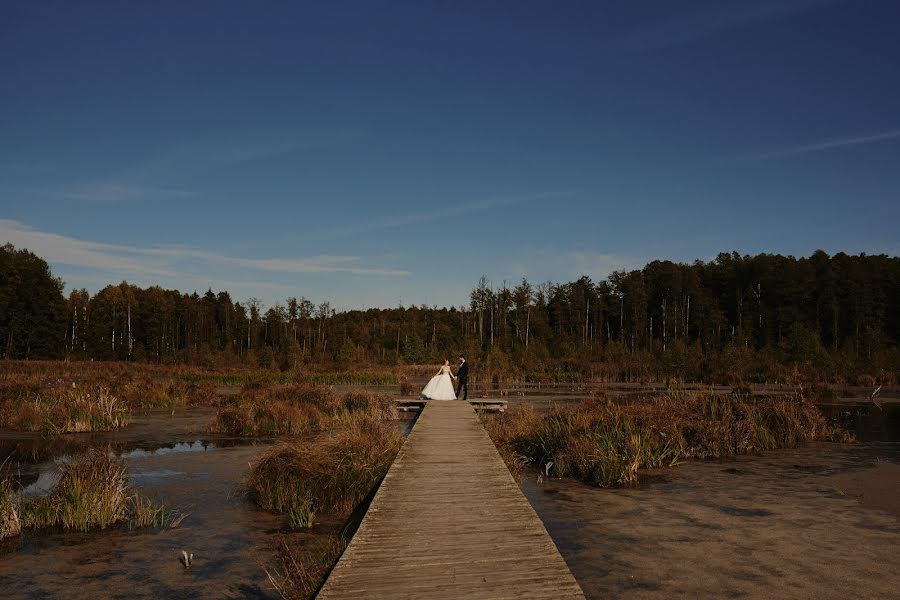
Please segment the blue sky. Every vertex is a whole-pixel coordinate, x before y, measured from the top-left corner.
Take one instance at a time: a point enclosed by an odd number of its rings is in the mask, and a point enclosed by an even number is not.
[[[900,254],[900,4],[890,0],[721,0],[605,2],[15,2],[0,0],[0,239],[42,254],[68,286],[95,289],[123,280],[188,290],[227,289],[239,300],[255,295],[269,305],[292,294],[340,306],[461,305],[482,273],[498,285],[504,280],[565,281],[586,274],[600,280],[614,269],[642,266],[649,259],[706,260],[723,251],[807,254],[817,250]]]

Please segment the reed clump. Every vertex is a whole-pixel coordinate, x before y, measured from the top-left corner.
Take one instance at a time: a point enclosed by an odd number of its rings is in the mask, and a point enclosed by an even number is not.
[[[104,529],[120,524],[132,527],[164,526],[167,522],[176,517],[176,513],[143,497],[131,488],[125,466],[109,458],[108,454],[94,449],[61,465],[58,482],[46,496],[26,497],[14,492],[9,478],[0,489],[3,498],[0,502],[0,513],[7,515],[1,519],[4,526],[0,535],[15,535],[22,529],[34,529],[57,527],[69,530],[84,531],[97,528]],[[17,523],[19,531],[14,531]]]
[[[342,409],[348,413],[355,414],[366,414],[375,419],[391,420],[397,418],[397,410],[393,399],[390,395],[384,394],[376,394],[363,391],[352,391],[345,394],[342,399]]]
[[[347,371],[343,372],[305,372],[298,375],[298,379],[304,382],[325,385],[355,385],[359,386],[372,385],[386,386],[389,385],[397,385],[400,381],[400,377],[396,374],[386,371]]]
[[[187,381],[171,378],[162,379],[145,376],[138,373],[119,382],[118,388],[126,404],[133,408],[149,409],[162,408],[169,409],[188,406],[208,406],[216,404],[218,400],[215,383],[208,380]]]
[[[275,547],[275,565],[265,569],[270,582],[284,600],[306,600],[315,596],[346,547],[348,542],[341,536],[327,536],[313,541],[306,545],[292,543],[290,537],[282,535],[276,538]]]
[[[0,427],[54,434],[88,431],[106,431],[127,425],[132,410],[217,404],[218,398],[215,381],[205,379],[182,379],[182,370],[174,367],[158,367],[128,363],[71,363],[24,361],[8,361],[0,369]]]
[[[523,463],[537,468],[549,475],[573,478],[604,487],[611,487],[635,482],[639,469],[674,465],[680,460],[690,458],[718,458],[756,451],[788,447],[815,440],[847,441],[847,434],[829,424],[815,405],[800,398],[752,398],[741,395],[687,394],[671,392],[648,401],[618,404],[599,398],[592,399],[573,407],[554,407],[545,415],[530,407],[516,407],[503,415],[486,418],[486,426],[501,454],[512,469],[520,469]]]
[[[303,383],[284,386],[272,386],[254,387],[244,390],[236,403],[224,406],[218,410],[210,427],[210,431],[242,436],[297,435],[321,431],[365,413],[375,419],[396,419],[396,410],[391,396],[354,390],[341,396],[326,386]]]
[[[4,477],[0,482],[0,540],[10,537],[18,536],[21,532],[21,523],[19,516],[17,498],[10,480]]]
[[[21,395],[5,404],[0,412],[0,426],[16,430],[39,431],[49,434],[95,431],[108,431],[127,425],[130,419],[130,411],[120,398],[105,387],[79,387],[74,385],[67,387],[52,387],[39,390],[30,395]]]
[[[394,459],[402,442],[402,436],[396,428],[367,414],[362,414],[344,422],[339,430],[312,440],[287,442],[276,446],[265,453],[253,466],[246,482],[252,498],[263,509],[287,515],[292,526],[310,526],[317,513],[345,517],[362,502],[379,481],[383,478]]]

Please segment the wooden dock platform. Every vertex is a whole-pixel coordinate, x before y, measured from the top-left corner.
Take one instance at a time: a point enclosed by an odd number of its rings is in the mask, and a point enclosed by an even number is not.
[[[466,401],[476,410],[488,412],[505,412],[509,401],[502,399],[473,399]],[[394,401],[398,409],[403,412],[411,411],[416,412],[420,412],[430,400],[417,398],[401,398]]]
[[[317,597],[324,600],[352,598],[409,599],[585,598],[581,590],[550,537],[503,462],[469,402],[458,401],[429,401],[377,492],[359,528]]]

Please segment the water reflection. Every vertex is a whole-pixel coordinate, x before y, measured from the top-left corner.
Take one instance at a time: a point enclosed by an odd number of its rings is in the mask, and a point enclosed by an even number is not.
[[[822,405],[818,406],[829,420],[843,426],[861,442],[895,442],[900,441],[900,404],[892,402],[883,404],[879,407],[869,401],[865,403],[849,403]]]

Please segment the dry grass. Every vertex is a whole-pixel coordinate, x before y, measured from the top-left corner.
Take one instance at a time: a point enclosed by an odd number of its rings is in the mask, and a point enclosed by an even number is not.
[[[379,385],[383,386],[388,385],[396,385],[400,380],[399,376],[393,373],[386,371],[343,371],[339,372],[305,372],[298,375],[298,379],[304,382],[327,385],[355,385],[360,386]]]
[[[342,396],[325,386],[301,383],[285,386],[250,386],[243,389],[237,402],[219,409],[210,427],[210,431],[242,436],[297,435],[325,430],[361,414],[366,414],[375,419],[396,419],[396,410],[391,396],[356,391],[347,393]]]
[[[415,396],[417,393],[417,388],[409,380],[403,379],[400,383],[400,396]]]
[[[347,543],[342,537],[332,536],[321,538],[306,546],[293,545],[288,536],[279,536],[276,541],[276,565],[266,569],[267,577],[284,600],[305,600],[314,597],[346,547]]]
[[[847,440],[847,434],[830,426],[816,406],[799,398],[750,398],[738,395],[688,394],[663,394],[652,401],[617,404],[601,399],[593,399],[573,407],[556,407],[544,415],[531,407],[517,407],[500,416],[487,417],[487,429],[511,469],[521,469],[523,464],[537,468],[549,475],[574,478],[604,487],[616,486],[636,481],[639,468],[670,466],[682,459],[726,457],[754,451],[788,447],[815,440]]]
[[[320,436],[312,441],[283,443],[270,449],[253,466],[247,481],[247,486],[255,502],[264,509],[287,515],[293,526],[311,526],[315,515],[322,513],[345,517],[363,501],[388,470],[402,443],[402,437],[395,427],[364,414],[347,421],[341,428],[332,434]]]
[[[39,431],[52,434],[87,431],[106,431],[127,425],[132,409],[171,408],[190,405],[211,405],[218,401],[214,381],[188,379],[181,369],[124,363],[75,363],[20,361],[3,361],[0,365],[0,427],[20,430]]]
[[[80,388],[74,387],[56,387],[39,390],[27,396],[22,396],[4,405],[0,415],[0,424],[11,429],[31,431],[39,431],[49,434],[94,431],[108,431],[127,425],[130,419],[130,412],[120,399],[107,388],[101,386],[88,388]]]
[[[16,495],[9,479],[3,478],[0,482],[0,540],[10,537],[16,536],[21,533],[21,523],[18,512],[18,504],[16,500]]]
[[[137,494],[130,486],[126,469],[106,453],[96,450],[92,450],[61,465],[59,481],[47,495],[38,497],[24,497],[14,492],[10,477],[6,477],[0,489],[0,513],[6,516],[0,520],[3,524],[0,537],[17,534],[16,529],[37,529],[51,527],[82,531],[98,528],[103,529],[121,524],[131,527],[163,526],[177,515]]]

